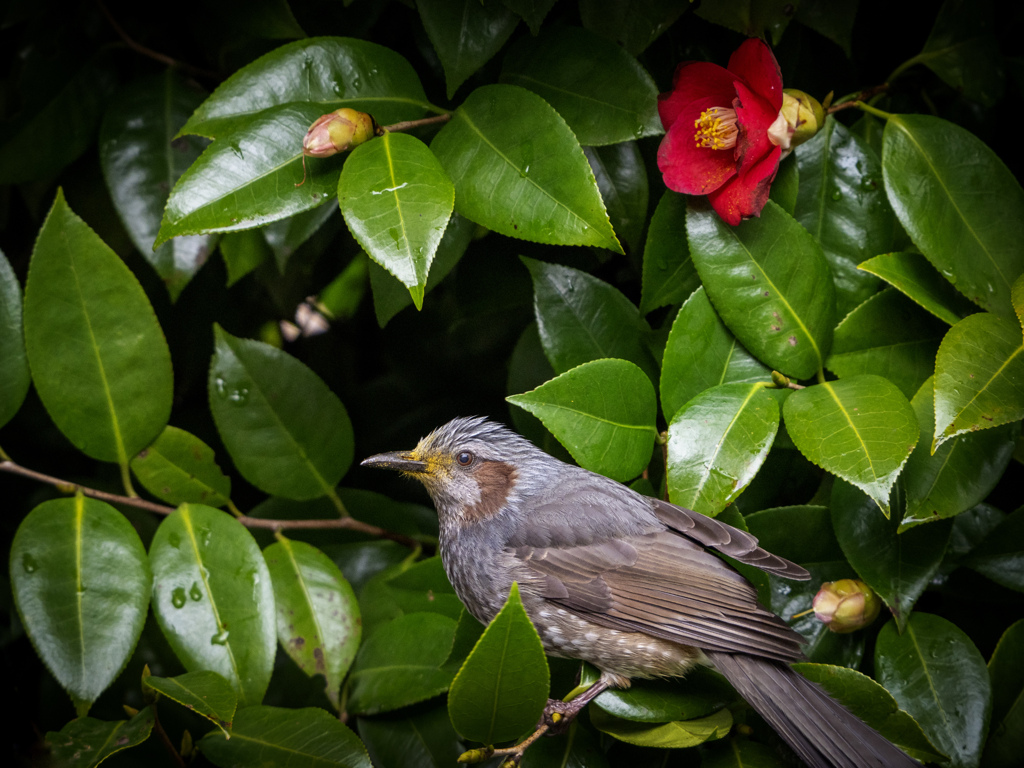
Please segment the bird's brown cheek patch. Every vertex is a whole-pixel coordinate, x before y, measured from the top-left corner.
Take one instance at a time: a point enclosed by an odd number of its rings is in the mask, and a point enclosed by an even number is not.
[[[477,468],[473,475],[478,485],[480,497],[476,503],[466,509],[467,520],[471,522],[487,519],[495,515],[503,508],[516,481],[517,471],[515,467],[509,463],[498,461],[486,461]]]

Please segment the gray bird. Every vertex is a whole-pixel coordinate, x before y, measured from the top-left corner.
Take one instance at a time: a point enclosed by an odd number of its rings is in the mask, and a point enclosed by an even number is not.
[[[788,665],[802,658],[802,637],[758,603],[754,587],[708,548],[781,577],[808,580],[808,571],[759,547],[754,536],[703,515],[636,492],[608,478],[555,459],[505,427],[481,418],[458,418],[430,433],[413,450],[381,454],[363,460],[362,465],[394,469],[423,483],[437,508],[440,525],[440,553],[449,580],[469,612],[485,625],[501,610],[513,582],[518,582],[522,601],[550,656],[585,660],[602,671],[600,681],[570,704],[570,716],[607,687],[627,688],[632,678],[681,677],[696,664],[713,664],[810,767],[843,768],[920,765]]]

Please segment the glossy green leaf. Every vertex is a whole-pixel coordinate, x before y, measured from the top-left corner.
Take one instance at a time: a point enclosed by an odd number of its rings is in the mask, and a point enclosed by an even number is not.
[[[1024,507],[1009,515],[990,531],[970,552],[964,564],[994,581],[1018,592],[1024,592],[1024,532]]]
[[[688,672],[684,681],[676,679],[635,680],[629,689],[612,688],[602,693],[594,700],[594,704],[606,712],[619,718],[640,722],[659,723],[692,720],[711,715],[734,702],[736,693],[721,675],[707,667],[699,666]],[[584,666],[581,683],[597,682],[600,672],[589,664]]]
[[[1019,245],[1024,236],[1024,190],[1000,159],[972,133],[949,122],[928,115],[900,115],[889,118],[884,133],[883,169],[887,195],[902,225],[926,258],[963,294],[988,311],[1012,317],[1010,294],[1011,284],[1024,269],[1024,254]]]
[[[461,84],[489,60],[500,50],[519,22],[519,17],[499,3],[484,4],[478,0],[419,0],[416,5],[425,30],[444,68],[447,87],[447,96],[450,100]]]
[[[513,583],[505,605],[491,622],[452,682],[448,700],[448,711],[453,725],[463,738],[489,745],[512,740],[532,730],[538,721],[547,702],[549,686],[549,673],[542,643],[521,602],[517,584]]]
[[[234,73],[197,109],[180,133],[219,137],[246,126],[258,114],[271,108],[295,102],[307,102],[320,110],[315,117],[343,107],[371,113],[381,125],[420,117],[430,108],[416,72],[406,59],[387,48],[367,41],[340,37],[315,37],[300,40],[277,48]]]
[[[335,708],[340,710],[340,686],[355,656],[361,637],[361,620],[359,607],[352,589],[335,564],[322,552],[309,544],[280,537],[278,541],[263,551],[273,586],[276,609],[278,640],[286,652],[308,676],[323,675],[326,681],[325,692]]]
[[[583,467],[624,482],[639,475],[650,461],[656,433],[657,404],[653,386],[644,372],[630,362],[616,359],[601,359],[580,365],[527,393],[509,396],[506,400],[536,415]]]
[[[224,261],[227,271],[227,286],[230,287],[273,256],[272,252],[261,230],[253,229],[236,232],[230,232],[221,237],[219,241],[219,249]]]
[[[422,710],[418,710],[403,717],[375,717],[358,719],[358,732],[364,742],[374,766],[378,768],[405,768],[409,766],[421,766],[425,768],[451,768],[464,750],[457,734],[452,726],[445,706],[441,704]]]
[[[830,0],[802,0],[796,11],[796,19],[802,24],[811,28],[834,42],[842,48],[847,58],[851,58],[851,43],[857,11],[857,3],[836,4]]]
[[[899,252],[879,255],[861,263],[858,268],[877,275],[948,325],[954,325],[965,316],[977,311],[976,307],[966,299],[920,254],[912,252]]]
[[[601,744],[600,734],[584,724],[581,717],[572,723],[567,734],[559,738],[544,738],[533,743],[524,755],[521,764],[522,768],[600,768],[610,768],[611,763]]]
[[[92,768],[118,752],[139,745],[148,739],[155,723],[155,710],[147,706],[127,721],[104,721],[89,717],[80,717],[71,721],[58,732],[47,732],[45,739],[51,764],[79,768]]]
[[[127,519],[104,502],[79,496],[43,502],[25,517],[15,534],[10,553],[11,587],[19,617],[37,653],[61,686],[70,694],[79,716],[86,714],[92,704],[120,673],[139,640],[147,613],[152,575],[141,540]]]
[[[2,250],[0,250],[0,427],[7,423],[18,411],[27,393],[31,381],[28,363],[25,352],[22,323],[22,290],[19,282]]]
[[[346,710],[354,714],[365,715],[394,710],[437,696],[448,689],[455,671],[443,667],[450,653],[457,625],[454,619],[435,613],[418,612],[400,616],[369,635],[358,652],[350,677],[350,694]]]
[[[835,291],[830,269],[820,247],[800,224],[770,200],[759,217],[730,228],[713,210],[698,202],[691,202],[687,215],[687,227],[691,255],[713,305],[724,322],[749,351],[767,365],[795,378],[810,378],[821,368],[831,345],[835,314]]]
[[[150,443],[166,425],[171,409],[173,379],[169,350],[158,322],[144,291],[121,259],[68,207],[60,190],[36,241],[26,286],[24,312],[25,344],[35,388],[57,426],[79,450],[96,459],[127,465],[129,458]]]
[[[697,15],[712,23],[720,25],[749,37],[770,33],[772,43],[778,45],[783,32],[794,14],[793,5],[779,0],[734,0],[730,2],[719,2],[700,7],[697,11]]]
[[[983,764],[992,768],[1013,768],[1024,753],[1024,662],[1024,621],[1019,620],[1008,628],[1001,638],[988,664],[988,669],[992,691],[992,706],[991,729],[984,751]]]
[[[154,442],[131,460],[131,469],[145,488],[156,497],[173,506],[183,503],[200,503],[216,507],[224,506],[230,498],[231,480],[221,470],[217,464],[213,450],[201,440],[190,433],[169,425]]]
[[[371,768],[370,760],[360,740],[350,729],[324,710],[312,707],[294,709],[265,706],[249,706],[238,712],[229,738],[220,731],[211,731],[196,745],[207,759],[220,768],[250,768],[254,766],[308,766],[312,768]]]
[[[279,271],[283,274],[290,258],[294,252],[314,235],[326,228],[325,225],[338,210],[329,202],[321,206],[299,213],[285,219],[275,221],[262,228],[260,232],[273,253]]]
[[[454,201],[454,186],[430,148],[411,135],[389,133],[356,148],[346,163],[338,184],[339,204],[350,231],[369,256],[407,286],[417,308],[421,309],[428,272],[452,212]]]
[[[144,676],[143,681],[144,688],[152,689],[211,721],[227,734],[231,727],[236,711],[238,698],[230,683],[222,676],[215,672],[207,670],[198,670],[169,678],[153,676]]]
[[[242,475],[265,492],[294,499],[306,499],[329,495],[351,464],[354,453],[351,423],[343,405],[318,376],[302,363],[282,351],[263,343],[234,337],[215,325],[215,353],[210,367],[209,388],[210,407],[221,438]]]
[[[821,664],[798,663],[793,667],[804,676],[823,687],[827,692],[840,701],[855,715],[914,758],[924,763],[944,761],[945,755],[939,752],[924,734],[920,725],[907,712],[900,708],[893,696],[884,688],[869,677],[853,669]]]
[[[775,178],[772,182],[769,197],[787,213],[791,216],[795,215],[800,184],[800,172],[796,157],[791,155],[780,162]]]
[[[668,749],[682,749],[696,746],[710,740],[720,739],[727,735],[731,729],[733,722],[731,711],[726,707],[709,716],[690,720],[656,724],[644,723],[618,718],[596,708],[590,712],[591,723],[601,731],[621,741],[638,746]]]
[[[889,288],[870,297],[845,317],[836,328],[831,352],[826,361],[826,367],[841,378],[870,373],[883,376],[896,385],[907,398],[912,397],[934,370],[935,356],[947,327],[921,309],[895,289]]]
[[[529,89],[544,98],[565,120],[582,145],[591,146],[614,144],[644,137],[661,135],[664,131],[657,109],[658,90],[652,78],[636,59],[619,46],[599,35],[584,29],[564,27],[547,27],[538,37],[523,37],[509,50],[504,62],[500,81]]]
[[[910,402],[892,382],[877,375],[861,374],[837,381],[820,383],[792,393],[784,404],[784,416],[787,430],[798,448],[810,461],[861,489],[871,497],[888,517],[890,491],[919,437],[919,428]]]
[[[673,503],[714,517],[733,501],[751,481],[763,463],[773,443],[779,424],[779,407],[760,383],[731,383],[712,387],[687,402],[671,419],[668,429],[667,460],[667,482],[670,499]]]
[[[841,481],[835,481],[831,498],[832,527],[846,557],[857,573],[885,602],[901,629],[905,627],[913,606],[938,571],[949,540],[952,521],[946,520],[898,533],[899,520],[897,514],[888,520],[878,512],[875,502],[857,488]]]
[[[455,184],[456,196],[455,207],[460,214],[483,226],[508,236],[553,245],[591,245],[623,253],[610,223],[592,172],[577,139],[561,117],[539,96],[519,87],[498,84],[477,88],[456,111],[450,121],[436,136],[430,146]]]
[[[621,45],[632,55],[640,54],[685,11],[686,6],[674,0],[630,0],[626,2],[619,0],[580,0],[580,14],[584,27]]]
[[[658,204],[650,223],[644,250],[640,312],[644,315],[659,307],[683,302],[700,284],[696,271],[687,246],[686,233],[686,215],[687,197],[667,189]]]
[[[966,2],[952,0],[943,3],[922,52],[908,63],[920,63],[925,65],[957,92],[985,106],[991,106],[1002,96],[1004,76],[996,31],[995,15],[992,2]]]
[[[836,285],[838,313],[842,315],[865,300],[877,289],[878,280],[868,273],[858,270],[857,266],[866,259],[892,249],[894,215],[885,194],[880,161],[867,142],[830,117],[816,136],[796,149],[800,181],[795,217],[821,246],[831,266]]]
[[[157,248],[153,248],[170,190],[189,166],[197,159],[208,142],[192,136],[171,139],[203,99],[204,93],[187,82],[175,69],[167,69],[164,73],[140,79],[131,86],[120,91],[106,114],[100,136],[100,159],[107,187],[121,220],[139,253],[153,266],[174,300],[208,258],[214,246],[214,239],[208,235],[178,238]]]
[[[711,387],[736,382],[769,381],[771,372],[744,349],[721,321],[708,299],[704,287],[699,287],[689,298],[676,316],[665,348],[660,384],[662,412],[670,420],[685,403]]]
[[[933,383],[929,378],[914,397],[912,403],[921,430],[921,439],[908,461],[903,474],[906,502],[901,530],[916,524],[953,516],[973,507],[985,499],[1002,477],[1011,459],[1020,430],[1018,422],[979,432],[964,434],[942,444],[933,455],[930,451],[930,438],[934,431],[934,398]]]
[[[617,358],[627,360],[639,366],[653,380],[657,379],[656,366],[645,342],[650,330],[637,309],[618,289],[582,271],[559,265],[522,258],[533,278],[535,311],[541,341],[549,361],[557,373],[563,373],[583,363],[602,358]]]
[[[240,708],[260,703],[270,679],[276,646],[274,619],[274,596],[266,563],[252,535],[236,520],[228,514],[206,506],[185,504],[161,523],[150,546],[150,559],[153,571],[153,610],[162,631],[178,658],[188,671],[207,670],[216,672],[228,680],[237,694]]]
[[[949,756],[951,768],[974,768],[978,766],[989,725],[992,703],[989,677],[984,660],[969,637],[945,618],[916,612],[900,635],[894,622],[888,623],[879,634],[875,654],[875,670],[879,681],[894,697],[902,709],[914,717],[933,744]]]
[[[378,629],[394,619],[407,614],[422,612],[438,613],[457,621],[463,612],[463,607],[448,581],[439,557],[432,557],[394,572],[389,571],[380,573],[366,584],[359,595],[361,607],[364,637],[368,638]]]
[[[636,142],[629,141],[606,147],[585,147],[584,151],[593,172],[612,225],[622,241],[632,253],[639,250],[643,228],[647,217],[648,199],[648,181],[643,159]]]
[[[1018,323],[985,313],[979,313],[965,318],[950,329],[943,340],[936,357],[935,376],[935,427],[932,451],[954,436],[1020,420],[1024,414],[1024,344]]]

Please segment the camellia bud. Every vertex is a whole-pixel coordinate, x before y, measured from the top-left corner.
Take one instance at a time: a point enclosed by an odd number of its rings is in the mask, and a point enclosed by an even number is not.
[[[778,117],[767,131],[771,142],[787,151],[813,137],[824,124],[825,116],[824,110],[819,102],[804,92],[793,89],[785,89],[783,97],[783,104]]]
[[[310,127],[303,140],[303,155],[320,158],[331,156],[359,145],[378,134],[379,128],[371,115],[348,108],[341,108],[318,118]]]
[[[881,602],[876,593],[862,581],[850,579],[844,579],[833,582],[827,582],[823,584],[813,600],[813,610],[817,618],[828,626],[831,631],[838,633],[849,633],[869,625],[879,614]]]

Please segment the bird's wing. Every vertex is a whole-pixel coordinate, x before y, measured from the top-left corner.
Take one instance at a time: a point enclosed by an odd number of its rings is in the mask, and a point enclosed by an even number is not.
[[[531,572],[538,595],[595,623],[617,629],[641,632],[675,642],[713,651],[746,653],[788,662],[801,658],[802,638],[774,614],[758,605],[754,588],[736,571],[692,540],[667,530],[576,546],[514,548],[511,553]]]

